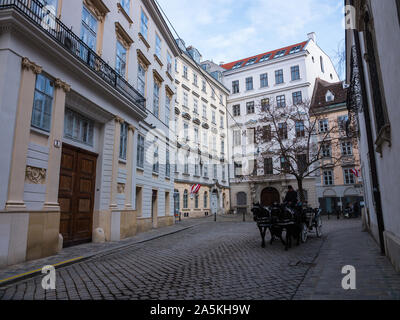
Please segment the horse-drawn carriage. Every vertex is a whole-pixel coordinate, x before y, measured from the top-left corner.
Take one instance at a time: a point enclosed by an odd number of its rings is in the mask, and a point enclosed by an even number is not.
[[[321,210],[303,206],[300,202],[294,206],[290,206],[286,204],[281,204],[275,203],[269,207],[264,207],[259,204],[255,204],[252,209],[254,219],[257,223],[262,239],[262,247],[265,248],[265,237],[267,229],[269,229],[271,234],[270,245],[278,237],[284,245],[286,250],[292,246],[292,239],[296,240],[298,245],[307,241],[308,233],[315,231],[317,237],[322,237],[322,222],[320,214]]]

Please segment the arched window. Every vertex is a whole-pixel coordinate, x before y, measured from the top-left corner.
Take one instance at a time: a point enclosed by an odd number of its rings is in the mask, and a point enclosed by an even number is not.
[[[204,192],[204,208],[208,208],[208,193],[206,192]]]
[[[183,200],[183,208],[186,209],[188,208],[188,190],[186,190],[184,191]]]

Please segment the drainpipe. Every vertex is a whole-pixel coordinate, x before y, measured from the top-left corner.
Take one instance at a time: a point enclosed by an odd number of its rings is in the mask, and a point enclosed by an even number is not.
[[[363,103],[365,107],[363,109],[364,113],[367,137],[368,149],[368,155],[371,167],[371,171],[373,194],[374,199],[375,203],[375,208],[377,219],[380,245],[381,253],[385,256],[384,230],[385,232],[381,198],[381,196],[377,171],[375,152],[374,145],[371,122],[371,117],[366,94],[365,79],[360,43],[359,34],[355,28],[353,31],[358,62]]]

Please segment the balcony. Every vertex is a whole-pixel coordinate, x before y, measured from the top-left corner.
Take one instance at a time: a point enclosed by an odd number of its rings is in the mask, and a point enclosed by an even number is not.
[[[132,103],[138,106],[144,111],[145,109],[145,98],[131,85],[98,55],[74,33],[49,11],[37,0],[0,0],[0,10],[13,9],[21,14],[34,25],[46,34],[53,40],[60,45],[76,59],[83,63],[112,87]]]

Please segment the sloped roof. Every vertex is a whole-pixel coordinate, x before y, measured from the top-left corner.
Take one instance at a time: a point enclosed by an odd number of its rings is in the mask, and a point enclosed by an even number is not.
[[[343,82],[330,83],[319,78],[317,78],[315,84],[311,105],[311,109],[316,109],[333,105],[341,104],[342,103],[346,103],[347,99],[347,93],[348,89],[343,88]],[[329,90],[334,96],[334,99],[331,101],[326,101],[326,95]]]
[[[256,59],[254,63],[258,63],[261,58],[266,55],[271,54],[271,55],[268,60],[268,61],[274,59],[276,54],[280,51],[285,50],[285,54],[282,56],[286,56],[289,55],[291,50],[296,47],[300,46],[300,47],[299,51],[303,51],[308,41],[305,41],[300,43],[281,48],[271,51],[267,52],[243,59],[221,65],[221,67],[227,70],[232,70],[233,67],[240,62],[242,62],[241,68],[242,67],[250,60],[255,58]]]

